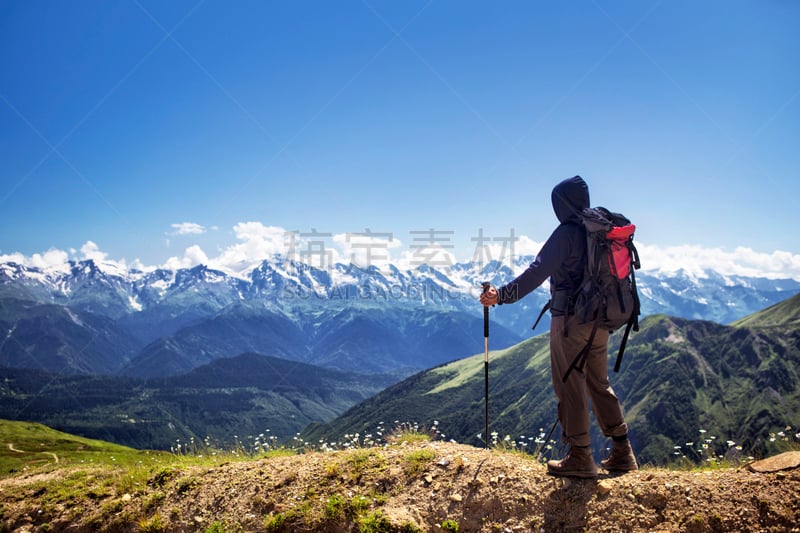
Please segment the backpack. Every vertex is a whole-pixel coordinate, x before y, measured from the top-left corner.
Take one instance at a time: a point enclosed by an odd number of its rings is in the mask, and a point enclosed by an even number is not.
[[[636,287],[634,271],[641,267],[638,252],[632,242],[636,226],[622,214],[612,212],[602,207],[584,209],[579,216],[586,230],[587,244],[587,258],[582,281],[578,290],[569,300],[580,325],[592,322],[593,326],[588,343],[577,356],[563,378],[564,382],[573,369],[582,370],[598,328],[613,331],[625,325],[625,331],[623,335],[614,368],[615,373],[619,371],[623,353],[631,330],[639,331],[640,302]],[[539,319],[549,307],[549,302],[540,314]]]

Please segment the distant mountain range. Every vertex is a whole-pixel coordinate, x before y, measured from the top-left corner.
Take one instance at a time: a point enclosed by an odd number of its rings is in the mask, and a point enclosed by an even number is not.
[[[9,263],[0,264],[0,365],[58,372],[116,374],[141,377],[175,376],[217,359],[251,351],[346,371],[390,372],[402,377],[482,349],[481,309],[477,301],[480,283],[488,280],[497,285],[507,282],[526,267],[531,258],[519,258],[514,269],[496,262],[459,264],[444,268],[425,266],[410,270],[337,264],[326,270],[274,256],[239,277],[202,266],[181,270],[123,271],[116,266],[92,261],[71,262],[65,268],[46,270]],[[729,323],[800,292],[800,281],[725,276],[709,271],[703,278],[682,273],[658,276],[641,271],[637,277],[644,315],[663,313],[671,316]],[[493,347],[507,347],[531,335],[530,326],[549,295],[542,287],[518,303],[491,312]],[[547,329],[546,318],[536,332]]]
[[[274,256],[239,277],[200,266],[184,270],[122,271],[96,261],[71,262],[66,268],[47,270],[0,263],[0,417],[36,420],[66,431],[141,447],[164,447],[177,438],[225,437],[267,429],[286,438],[311,424],[316,439],[329,422],[327,437],[358,424],[352,416],[331,421],[363,400],[364,424],[383,412],[391,420],[420,416],[447,422],[447,431],[465,442],[474,441],[482,411],[482,389],[474,381],[483,359],[463,358],[483,351],[481,306],[477,302],[480,281],[489,280],[498,285],[513,278],[512,268],[498,264],[463,264],[444,269],[423,266],[412,271],[339,265],[322,270]],[[781,418],[770,400],[778,390],[782,401],[795,401],[772,382],[783,373],[792,385],[795,370],[775,367],[777,358],[761,358],[763,346],[784,346],[788,341],[757,332],[750,323],[722,326],[737,320],[761,322],[758,312],[800,291],[800,281],[757,278],[730,278],[710,271],[702,278],[681,273],[669,276],[642,273],[637,276],[645,315],[654,315],[633,335],[626,357],[629,369],[617,387],[625,394],[656,390],[658,399],[679,390],[686,394],[672,405],[632,398],[625,403],[638,425],[638,444],[655,460],[663,457],[667,443],[657,435],[676,435],[693,424],[713,425],[700,415],[717,405],[733,406],[723,388],[752,399],[756,381],[719,382],[718,376],[747,374],[742,357],[758,368],[759,379],[767,379],[766,411],[734,413],[748,417],[742,428],[764,428]],[[530,325],[548,296],[543,287],[517,304],[491,309],[492,372],[492,406],[500,430],[530,435],[554,413],[546,364],[546,337],[531,337]],[[673,409],[690,409],[689,397],[709,402],[692,408],[693,416],[677,417]],[[785,313],[767,313],[768,322],[792,313],[793,303]],[[672,416],[685,421],[666,434]],[[735,367],[717,357],[730,351]],[[523,271],[528,261],[521,258],[513,272]],[[662,427],[649,426],[640,420],[663,421]],[[385,394],[367,399],[395,382]],[[704,371],[702,379],[695,377],[697,367]]]

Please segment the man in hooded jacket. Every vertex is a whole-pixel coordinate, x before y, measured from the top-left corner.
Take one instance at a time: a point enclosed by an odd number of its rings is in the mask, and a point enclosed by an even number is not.
[[[608,376],[607,347],[609,331],[597,329],[583,372],[572,371],[565,383],[562,379],[574,359],[587,344],[591,334],[592,324],[579,324],[571,308],[572,298],[577,292],[583,278],[587,252],[585,228],[578,217],[582,210],[590,206],[588,186],[579,175],[565,180],[554,187],[551,197],[553,208],[560,223],[547,240],[534,260],[524,272],[511,282],[498,288],[491,287],[480,296],[481,303],[486,306],[513,303],[527,295],[549,278],[551,297],[550,353],[553,388],[558,400],[558,417],[562,430],[562,438],[570,447],[564,459],[548,461],[548,472],[553,475],[588,478],[597,477],[597,468],[593,459],[590,444],[588,398],[591,404],[597,421],[604,435],[612,438],[611,454],[600,464],[608,471],[624,472],[637,470],[638,466],[627,436],[627,428],[620,403],[609,383]]]

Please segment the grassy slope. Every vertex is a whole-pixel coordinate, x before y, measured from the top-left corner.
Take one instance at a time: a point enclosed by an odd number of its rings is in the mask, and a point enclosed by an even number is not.
[[[0,477],[23,471],[30,468],[55,468],[69,465],[90,463],[105,464],[123,464],[141,461],[142,457],[152,456],[151,452],[142,451],[102,441],[85,438],[57,431],[38,423],[0,420]]]
[[[798,328],[800,325],[800,294],[794,296],[735,322],[732,325],[736,327],[773,327]]]
[[[481,445],[484,425],[484,389],[485,379],[483,353],[449,363],[418,374],[386,389],[352,408],[331,423],[309,427],[302,434],[309,441],[340,439],[345,433],[371,433],[382,423],[416,422],[429,427],[436,421],[449,433],[445,436],[467,444]],[[489,394],[490,432],[497,430],[503,435],[512,429],[500,421],[504,418],[547,421],[552,420],[553,404],[549,373],[549,360],[546,336],[538,336],[504,350],[490,352],[489,371]]]

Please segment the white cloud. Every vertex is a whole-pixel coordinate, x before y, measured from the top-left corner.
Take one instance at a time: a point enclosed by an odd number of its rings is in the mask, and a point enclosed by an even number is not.
[[[144,265],[137,259],[129,266],[125,259],[115,260],[108,259],[108,253],[101,251],[98,245],[92,241],[87,241],[80,247],[80,254],[72,247],[68,251],[52,248],[43,253],[35,253],[30,256],[26,256],[18,252],[6,255],[0,255],[0,263],[13,262],[28,267],[40,269],[45,271],[66,273],[70,272],[70,261],[79,261],[92,260],[105,271],[114,274],[123,275],[131,269],[146,271],[153,269]]]
[[[41,254],[35,253],[29,257],[17,252],[10,254],[0,255],[0,263],[16,263],[28,267],[38,268],[43,270],[69,272],[69,254],[65,251],[52,248]]]
[[[161,267],[170,269],[189,268],[202,264],[236,276],[244,277],[248,274],[263,261],[276,255],[289,255],[293,234],[283,228],[275,226],[266,226],[260,222],[251,221],[238,223],[232,228],[238,242],[222,248],[217,256],[210,257],[196,244],[185,249],[183,256],[179,257],[175,256],[169,258]]]
[[[169,234],[173,235],[197,235],[202,234],[206,232],[206,228],[199,224],[188,222],[184,222],[180,223],[175,223],[170,226],[175,230]]]
[[[87,241],[80,249],[81,255],[80,260],[91,260],[105,272],[121,276],[124,276],[130,269],[125,259],[115,260],[108,259],[108,253],[101,251],[98,245],[92,241]]]
[[[0,255],[0,263],[7,263],[26,264],[29,259],[27,256],[18,252],[13,253]]]
[[[81,247],[80,251],[83,254],[81,260],[93,260],[96,262],[106,262],[108,254],[104,252],[100,251],[99,246],[92,241],[88,241]]]
[[[792,278],[800,281],[800,255],[784,251],[776,251],[769,253],[755,251],[747,247],[738,247],[731,252],[720,248],[705,248],[693,245],[662,247],[637,244],[644,271],[672,273],[682,269],[693,276],[704,277],[706,270],[713,270],[721,274],[773,278]]]
[[[175,270],[186,268],[191,268],[200,265],[209,265],[209,258],[201,248],[197,245],[192,245],[185,250],[183,257],[179,258],[174,256],[169,258],[161,267],[166,269]]]
[[[239,242],[224,248],[218,256],[210,260],[211,267],[236,274],[245,274],[254,268],[264,260],[278,254],[287,255],[290,248],[290,239],[291,233],[283,228],[275,226],[266,226],[259,222],[240,222],[233,227],[234,234]]]
[[[51,249],[40,256],[39,254],[34,254],[32,264],[41,268],[53,268],[57,269],[65,267],[68,263],[69,257],[67,253],[61,250]]]
[[[236,223],[233,230],[237,242],[223,247],[210,256],[197,244],[185,248],[182,255],[170,257],[160,266],[168,269],[189,268],[202,264],[244,278],[264,260],[279,254],[324,269],[336,264],[353,262],[360,266],[372,265],[382,268],[391,263],[401,269],[414,269],[427,259],[434,266],[442,268],[472,259],[478,249],[467,250],[465,257],[453,257],[454,249],[427,244],[407,244],[384,233],[298,233],[276,226],[266,226],[258,221]],[[637,242],[643,270],[649,273],[674,273],[681,269],[693,276],[704,277],[709,269],[721,274],[755,277],[800,279],[800,254],[785,251],[759,252],[745,246],[730,250],[691,245],[662,247]],[[122,272],[131,269],[147,272],[157,267],[145,265],[140,261],[112,260],[94,241],[87,241],[77,250],[71,248],[67,250],[53,249],[27,256],[19,252],[0,254],[0,263],[12,262],[49,271],[69,272],[69,261],[92,259],[107,271]],[[540,250],[542,243],[519,234],[513,248],[513,257],[532,256]],[[487,241],[482,260],[497,259],[508,262],[509,250],[503,241]]]

